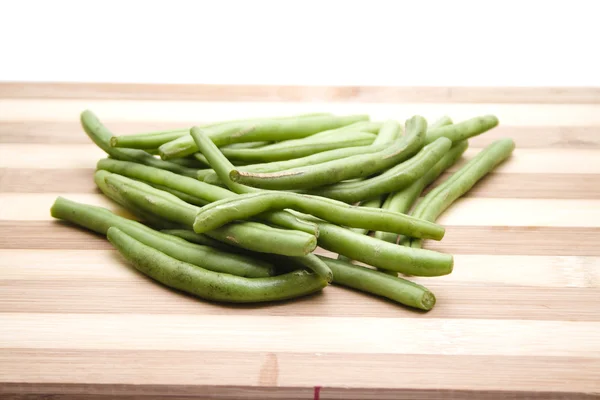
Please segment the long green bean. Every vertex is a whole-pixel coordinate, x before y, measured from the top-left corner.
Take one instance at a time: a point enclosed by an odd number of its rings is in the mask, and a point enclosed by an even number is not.
[[[292,256],[301,256],[312,252],[316,246],[316,237],[301,231],[279,229],[252,222],[239,222],[224,226],[206,233],[210,237],[248,250]],[[181,224],[185,226],[192,227],[199,208],[183,201],[169,193],[158,190],[146,184],[115,174],[109,174],[105,178],[106,184],[118,192],[131,206],[156,215],[167,220]]]
[[[397,165],[377,176],[363,181],[353,182],[342,182],[309,191],[312,194],[342,201],[347,203],[351,203],[399,190],[408,186],[421,177],[443,157],[446,152],[450,149],[452,142],[445,137],[441,137],[434,142],[421,149],[422,150],[409,160]]]
[[[135,149],[124,149],[111,147],[109,142],[113,135],[99,120],[90,110],[85,110],[81,115],[80,119],[83,129],[94,143],[114,159],[139,163],[173,172],[182,175],[196,178],[200,172],[196,169],[190,168],[156,158],[143,150]]]
[[[405,305],[427,311],[432,309],[436,303],[436,299],[433,293],[426,288],[422,286],[402,278],[390,276],[382,271],[377,271],[338,260],[334,260],[326,257],[319,256],[329,267],[333,272],[333,283],[352,288],[386,298]]]
[[[287,274],[263,278],[256,278],[250,279],[228,274],[217,273],[180,261],[138,241],[117,228],[111,226],[107,233],[108,239],[117,249],[136,269],[164,285],[210,300],[241,303],[275,301],[293,298],[313,293],[320,290],[326,286],[327,282],[315,274],[302,270],[291,272]]]
[[[263,277],[274,275],[274,267],[270,263],[243,255],[233,254],[210,247],[191,243],[179,238],[158,232],[135,221],[118,216],[104,208],[78,203],[58,196],[51,209],[51,215],[55,218],[65,220],[91,230],[105,235],[110,227],[116,227],[139,241],[179,260],[217,272],[223,272],[240,276],[251,277]]]
[[[411,157],[421,149],[427,125],[425,119],[419,116],[415,116],[406,122],[406,135],[391,145],[386,149],[379,152],[330,161],[310,167],[303,167],[275,173],[251,173],[237,169],[231,170],[230,177],[234,182],[265,189],[308,189],[338,182],[349,179],[365,177],[389,168]],[[197,128],[191,128],[192,136],[201,131]]]
[[[168,131],[154,132],[138,134],[113,136],[108,143],[113,147],[140,149],[153,149],[157,148],[163,144],[169,142],[187,134],[189,134],[189,128],[173,130]]]
[[[251,163],[258,162],[268,162],[293,159],[334,149],[370,145],[376,137],[373,133],[357,131],[359,132],[348,132],[342,137],[337,137],[332,135],[323,137],[315,138],[311,136],[305,138],[280,142],[259,148],[247,149],[234,149],[222,148],[221,151],[228,159],[235,160],[240,160]]]
[[[431,221],[435,221],[453,202],[464,194],[474,186],[477,182],[491,171],[499,164],[509,157],[514,149],[515,145],[513,139],[502,139],[494,142],[482,150],[472,159],[443,183],[427,194],[419,204],[413,210],[412,215]],[[414,239],[410,241],[410,246],[414,248],[421,247],[422,241]]]
[[[208,127],[198,128],[203,130],[217,146],[222,146],[235,143],[262,141],[278,141],[302,138],[323,131],[370,119],[365,115],[351,115],[349,116],[321,116],[263,120],[249,122],[247,121],[226,123]],[[191,136],[187,135],[159,147],[159,151],[163,159],[175,158],[193,154],[199,150]]]
[[[474,118],[455,124],[442,126],[428,130],[425,140],[426,145],[441,137],[449,138],[454,143],[464,140],[482,133],[497,126],[499,122],[497,117],[492,115],[483,116]]]
[[[441,239],[444,233],[444,228],[438,225],[426,223],[402,214],[374,208],[357,207],[329,199],[286,192],[267,191],[265,192],[246,194],[213,202],[199,209],[193,225],[195,232],[200,233],[208,232],[236,220],[245,220],[266,211],[278,209],[295,209],[335,223],[353,227],[401,233],[410,237]]]

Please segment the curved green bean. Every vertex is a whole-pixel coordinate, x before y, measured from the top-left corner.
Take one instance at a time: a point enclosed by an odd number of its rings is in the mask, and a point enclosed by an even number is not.
[[[210,237],[248,250],[292,256],[301,256],[312,252],[316,246],[316,237],[301,231],[279,229],[252,222],[238,222],[205,233]],[[132,180],[123,176],[109,173],[105,178],[106,184],[114,190],[132,206],[165,219],[187,226],[192,227],[199,208],[183,201],[171,194],[154,188],[144,183]]]
[[[90,110],[84,110],[81,115],[80,118],[83,129],[91,140],[100,148],[114,159],[139,163],[169,171],[186,176],[196,178],[199,173],[197,169],[190,168],[156,158],[143,150],[135,149],[124,149],[111,147],[109,142],[113,135],[99,120]]]
[[[452,119],[448,116],[442,116],[431,124],[428,125],[428,130],[436,129],[445,126],[453,124],[453,123]]]
[[[189,293],[204,299],[217,301],[241,303],[275,301],[293,298],[316,292],[327,286],[327,282],[317,275],[304,270],[300,270],[281,275],[269,277],[248,279],[233,275],[213,272],[176,259],[138,241],[117,228],[111,226],[108,230],[107,236],[109,240],[126,259],[139,271],[159,282],[169,287]]]
[[[236,193],[220,187],[207,184],[191,178],[182,176],[166,171],[134,163],[109,159],[102,159],[97,164],[98,170],[104,170],[138,180],[151,185],[159,189],[164,188],[168,188],[170,192],[185,201],[192,204],[201,205],[196,203],[203,201],[209,203],[222,199],[236,196]],[[313,235],[318,236],[318,227],[313,223],[301,220],[284,211],[274,211],[259,215],[257,218],[285,228],[299,230]],[[193,196],[191,197],[186,200],[186,196]],[[193,198],[198,200],[191,201]]]
[[[408,187],[398,192],[390,194],[384,203],[383,208],[392,211],[400,213],[408,213],[413,205],[426,187],[434,181],[446,170],[457,162],[468,147],[468,141],[465,140],[457,143],[423,176]],[[389,232],[377,231],[374,236],[379,239],[387,241],[392,243],[396,243],[398,239],[398,235]]]
[[[246,194],[213,202],[199,209],[193,224],[195,233],[205,233],[236,220],[245,220],[269,210],[280,209],[293,209],[302,211],[337,224],[360,228],[389,231],[403,234],[411,237],[441,239],[444,234],[444,228],[438,225],[427,223],[400,213],[390,212],[386,210],[353,206],[333,200],[312,196],[302,195],[294,193],[269,191],[257,193]]]
[[[426,145],[441,137],[447,137],[455,143],[483,133],[497,126],[499,122],[497,117],[492,115],[487,115],[485,116],[477,117],[455,124],[443,126],[428,130],[425,140]]]
[[[230,177],[234,182],[264,189],[308,189],[338,182],[349,179],[365,177],[391,167],[411,157],[421,149],[427,125],[425,119],[419,116],[415,116],[406,122],[406,135],[380,152],[360,155],[326,162],[310,167],[303,167],[275,173],[251,173],[237,169],[231,170]],[[192,136],[200,131],[198,128],[191,128]]]
[[[280,142],[259,148],[247,149],[229,149],[225,147],[221,149],[222,153],[230,160],[241,160],[245,162],[268,162],[293,159],[334,149],[370,145],[376,137],[373,133],[357,131],[359,132],[348,132],[341,138],[333,136],[328,136],[317,138],[310,136],[305,138]]]
[[[344,228],[295,211],[290,212],[310,221],[318,224],[320,232],[318,243],[320,247],[378,268],[415,276],[439,276],[451,273],[453,268],[453,255],[422,249],[415,249],[382,241],[369,236],[358,234]]]
[[[327,264],[314,254],[310,254],[300,257],[294,257],[293,259],[303,266],[311,270],[329,283],[331,283],[333,279],[333,273]]]
[[[362,291],[386,298],[405,305],[427,311],[432,309],[436,303],[436,299],[433,293],[426,288],[422,286],[402,278],[390,276],[382,271],[377,271],[338,260],[334,260],[326,257],[319,256],[329,267],[333,272],[333,283]]]
[[[414,209],[412,215],[431,221],[435,221],[453,202],[464,194],[474,186],[477,182],[491,171],[499,164],[510,156],[515,147],[513,139],[501,139],[494,142],[479,152],[476,156],[450,177],[443,183],[427,194],[419,204]],[[420,240],[411,240],[410,246],[414,248],[421,247],[422,243]]]
[[[452,143],[449,139],[442,137],[434,142],[424,147],[415,156],[408,160],[391,168],[378,176],[363,181],[353,182],[342,182],[309,191],[310,194],[326,197],[348,203],[352,203],[379,195],[399,190],[408,186],[421,177],[441,159],[450,148]]]
[[[205,132],[218,147],[235,143],[264,141],[278,141],[303,138],[322,131],[348,125],[360,121],[369,120],[368,115],[332,116],[321,116],[305,117],[224,123],[218,125],[199,128]],[[170,142],[166,143],[159,147],[159,151],[163,159],[182,157],[197,152],[198,148],[191,136],[187,135]]]
[[[179,238],[155,231],[138,222],[121,217],[104,208],[78,203],[58,196],[51,209],[51,215],[55,218],[65,220],[91,230],[105,235],[110,227],[116,227],[141,242],[179,260],[214,271],[253,278],[270,276],[275,274],[274,267],[270,263],[250,257],[237,254],[232,254],[210,247],[191,243]]]

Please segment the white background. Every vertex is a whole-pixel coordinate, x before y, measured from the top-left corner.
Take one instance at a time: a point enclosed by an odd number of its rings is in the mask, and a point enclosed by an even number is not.
[[[195,83],[369,85],[600,86],[600,18],[596,1],[282,1],[15,1],[0,1],[0,80]]]

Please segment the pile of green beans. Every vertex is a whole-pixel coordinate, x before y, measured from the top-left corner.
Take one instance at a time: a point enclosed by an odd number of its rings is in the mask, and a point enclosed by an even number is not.
[[[438,277],[451,273],[455,265],[453,255],[421,248],[425,240],[443,240],[445,229],[435,221],[451,204],[513,153],[514,141],[502,138],[484,149],[449,178],[435,187],[419,203],[418,198],[442,173],[460,160],[468,145],[468,139],[498,126],[497,117],[486,115],[455,123],[446,115],[429,126],[426,119],[416,114],[401,124],[398,120],[371,121],[368,115],[338,116],[326,113],[236,120],[129,135],[115,135],[89,109],[80,114],[83,130],[109,157],[98,161],[94,181],[101,193],[129,211],[136,220],[120,217],[105,209],[58,197],[50,210],[52,216],[104,235],[133,267],[162,285],[212,302],[253,303],[288,300],[313,294],[332,284],[386,298],[409,307],[430,311],[438,301],[430,290],[409,280],[408,276]],[[337,259],[314,254],[318,246],[337,254]]]

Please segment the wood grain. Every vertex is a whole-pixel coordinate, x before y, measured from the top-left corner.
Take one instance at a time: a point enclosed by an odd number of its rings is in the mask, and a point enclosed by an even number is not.
[[[311,399],[317,391],[321,399],[600,399],[600,146],[600,88],[419,88],[84,84],[0,83],[0,399],[55,399]],[[110,129],[121,134],[184,127],[223,119],[324,111],[342,114],[369,113],[373,119],[392,118],[403,120],[416,113],[432,119],[448,113],[455,121],[493,112],[500,118],[500,126],[470,141],[470,147],[454,171],[494,140],[512,136],[518,145],[514,155],[449,209],[439,220],[447,229],[442,242],[426,241],[425,247],[455,255],[453,274],[434,278],[409,278],[430,288],[436,294],[437,306],[428,313],[418,312],[386,300],[336,286],[298,300],[268,304],[233,306],[206,302],[156,284],[129,266],[104,237],[50,218],[49,207],[57,196],[107,207],[125,216],[132,216],[98,193],[92,180],[96,161],[106,155],[91,144],[79,125],[79,113],[86,108],[94,110]]]

